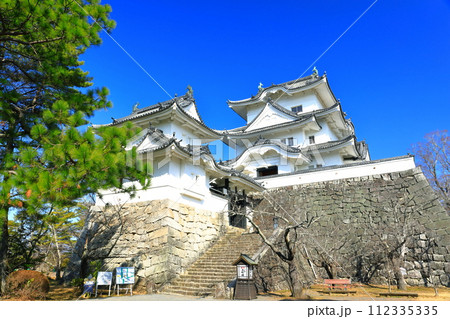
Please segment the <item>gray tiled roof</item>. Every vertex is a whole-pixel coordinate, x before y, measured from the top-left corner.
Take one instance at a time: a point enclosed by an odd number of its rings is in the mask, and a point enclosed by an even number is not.
[[[217,169],[227,173],[233,176],[241,178],[259,187],[264,188],[257,182],[251,177],[243,173],[233,169],[217,163],[212,156],[208,147],[209,146],[200,146],[200,154],[194,154],[194,150],[193,146],[189,144],[183,147],[178,140],[174,137],[168,138],[161,130],[154,128],[148,129],[148,133],[143,136],[138,144],[142,143],[142,142],[148,135],[153,142],[158,144],[158,146],[147,148],[139,151],[140,154],[150,152],[161,150],[166,148],[173,144],[174,144],[181,150],[185,153],[190,156],[199,155],[205,155],[209,156],[212,160]]]
[[[155,146],[141,150],[138,151],[138,153],[144,153],[152,151],[156,151],[162,149],[163,149],[169,146],[173,143],[177,143],[177,141],[175,137],[170,137],[172,138],[167,137],[161,130],[153,127],[147,129],[147,133],[142,137],[140,139],[137,143],[137,147],[142,144],[146,137],[149,137],[152,143],[156,144],[156,146]]]
[[[129,115],[115,120],[111,123],[103,125],[93,125],[94,127],[99,126],[111,126],[119,124],[124,122],[133,120],[153,114],[160,112],[169,108],[175,103],[180,111],[191,119],[205,128],[212,133],[216,134],[220,134],[219,132],[207,126],[203,121],[201,117],[195,104],[195,99],[188,92],[185,95],[178,97],[146,107],[141,109],[137,109]],[[194,106],[199,119],[193,117],[192,115],[185,111],[185,107],[186,107],[192,103],[194,103]]]
[[[270,139],[266,139],[261,137],[251,146],[274,145],[275,145],[279,147],[284,151],[291,153],[297,153],[302,155],[307,158],[310,156],[304,154],[303,150],[300,149],[296,147],[289,146],[285,144],[278,140]],[[234,163],[240,159],[243,155],[245,151],[235,158],[223,162],[225,166],[226,165],[230,165]]]
[[[239,136],[248,135],[265,131],[272,130],[276,128],[285,127],[293,125],[300,125],[305,124],[302,122],[306,122],[309,121],[313,119],[315,115],[314,114],[309,116],[301,118],[296,119],[292,121],[276,124],[264,127],[249,131],[245,132],[244,130],[249,126],[245,126],[245,129],[242,131],[231,131],[233,130],[215,131],[218,133],[225,136]],[[320,126],[318,123],[317,124]]]
[[[304,87],[306,87],[319,81],[323,79],[326,76],[320,76],[310,75],[305,77],[279,84],[272,84],[271,86],[261,89],[256,95],[244,100],[238,101],[228,101],[229,104],[236,104],[245,101],[250,101],[259,99],[263,92],[264,92],[275,87],[282,87],[286,89],[287,90],[292,90]]]
[[[292,153],[297,153],[302,154],[305,158],[310,158],[314,151],[322,151],[333,147],[337,147],[342,145],[354,139],[356,146],[356,150],[359,155],[358,158],[365,159],[365,154],[360,153],[360,150],[356,141],[356,138],[353,134],[343,139],[322,143],[310,145],[302,148],[289,146],[277,140],[269,139],[265,139],[260,137],[252,146],[263,145],[270,145],[270,144],[279,146],[283,150]],[[235,162],[239,160],[243,155],[245,151],[235,158],[224,162],[223,161],[224,165],[230,165]],[[366,146],[368,145],[363,142]],[[363,147],[360,148],[363,149]]]
[[[276,108],[281,110],[285,113],[296,118],[295,120],[288,122],[281,123],[269,126],[246,132],[245,131],[258,117],[260,113],[249,123],[247,125],[233,129],[227,130],[214,130],[218,133],[224,135],[231,135],[250,134],[255,132],[262,131],[268,129],[272,129],[280,127],[287,126],[296,122],[300,122],[308,119],[315,115],[319,116],[324,113],[333,109],[340,105],[340,103],[337,103],[330,107],[323,109],[315,110],[310,112],[306,112],[298,114],[288,110],[276,103],[274,105],[272,100],[271,104],[275,106]]]
[[[315,144],[309,145],[301,149],[303,150],[303,151],[307,153],[311,153],[316,150],[323,150],[341,145],[353,140],[356,142],[356,137],[353,135],[349,135],[349,136],[343,139],[334,141],[330,141],[328,142]]]

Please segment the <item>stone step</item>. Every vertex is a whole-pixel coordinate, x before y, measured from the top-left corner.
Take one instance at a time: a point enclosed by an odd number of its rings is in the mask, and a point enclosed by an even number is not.
[[[222,269],[232,267],[234,267],[230,261],[231,260],[227,260],[227,261],[216,262],[212,261],[203,261],[197,262],[191,267],[194,268],[208,268],[212,266],[217,267]]]
[[[198,281],[202,282],[204,281],[225,280],[236,274],[232,273],[234,274],[206,275],[201,274],[191,275],[193,274],[186,275],[182,275],[177,279],[173,282],[184,281]]]
[[[204,279],[198,280],[200,279],[184,278],[179,278],[172,282],[173,287],[174,286],[182,286],[191,285],[195,286],[199,285],[204,286],[211,287],[215,286],[216,283],[223,282],[230,283],[233,279],[234,278],[229,279],[229,277],[220,277],[218,278],[212,278]]]
[[[214,291],[214,289],[197,289],[179,288],[175,288],[169,287],[163,292],[169,293],[183,295],[202,296],[206,296],[211,295]]]
[[[242,234],[242,231],[237,231],[232,233],[228,233],[220,239],[188,269],[170,284],[163,289],[163,292],[169,293],[186,295],[205,296],[214,293],[216,284],[220,282],[231,282],[236,276],[236,268],[232,264],[240,255],[243,252],[251,256],[261,247],[261,242],[258,235]]]
[[[189,270],[184,274],[188,275],[201,276],[215,276],[219,273],[218,272],[212,271],[201,271],[193,270]],[[232,276],[236,275],[236,270],[231,271],[221,272],[223,274],[228,276]]]
[[[174,282],[173,287],[182,288],[200,288],[205,289],[214,288],[215,286],[215,282],[204,283],[194,282]]]

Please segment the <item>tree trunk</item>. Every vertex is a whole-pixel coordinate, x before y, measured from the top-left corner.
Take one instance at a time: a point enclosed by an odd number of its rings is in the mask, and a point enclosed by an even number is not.
[[[6,289],[7,262],[8,240],[8,212],[9,210],[7,206],[0,206],[0,295],[4,294]]]
[[[337,278],[337,270],[333,263],[329,263],[324,261],[322,262],[322,266],[325,270],[329,278],[329,279],[333,279]]]
[[[400,266],[401,262],[398,260],[394,260],[392,261],[394,268],[394,276],[397,283],[397,289],[400,290],[407,290],[407,285],[402,272],[400,268],[402,268]]]
[[[287,261],[288,267],[289,277],[290,281],[291,297],[300,298],[304,297],[303,296],[303,286],[297,269],[297,265],[295,265],[295,261],[293,260],[291,261]]]
[[[61,253],[59,247],[57,235],[56,230],[54,226],[51,226],[53,234],[55,245],[57,254],[56,258],[57,257],[55,268],[56,276],[55,280],[59,281],[60,279],[61,281]]]

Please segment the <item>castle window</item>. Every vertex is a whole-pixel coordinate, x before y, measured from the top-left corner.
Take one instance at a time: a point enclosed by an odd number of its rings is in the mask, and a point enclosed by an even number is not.
[[[291,108],[292,112],[293,112],[297,113],[302,112],[302,105],[298,105],[300,106],[296,106]]]
[[[265,176],[276,175],[278,174],[278,166],[274,165],[276,166],[272,166],[260,168],[257,169],[257,177],[261,177]]]
[[[294,144],[294,138],[292,137],[287,137],[289,138],[285,138],[281,139],[281,141],[284,145],[285,144],[289,146],[293,146]]]
[[[315,136],[313,135],[314,136],[309,136],[309,144],[315,144]]]
[[[293,146],[294,144],[294,139],[293,137],[289,137],[288,139],[287,137],[287,143],[285,143],[289,146]]]

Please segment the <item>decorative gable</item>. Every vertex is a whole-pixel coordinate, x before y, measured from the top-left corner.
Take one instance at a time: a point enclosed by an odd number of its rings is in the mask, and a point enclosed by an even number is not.
[[[192,117],[199,121],[201,121],[197,110],[194,103],[191,103],[187,106],[183,107],[184,111]]]
[[[138,151],[141,150],[152,148],[160,146],[161,142],[162,141],[156,141],[152,139],[151,138],[148,134],[145,138],[137,148]]]
[[[288,122],[295,120],[296,118],[285,113],[279,110],[269,103],[267,103],[263,110],[256,117],[248,126],[244,131],[247,132],[265,127]]]

